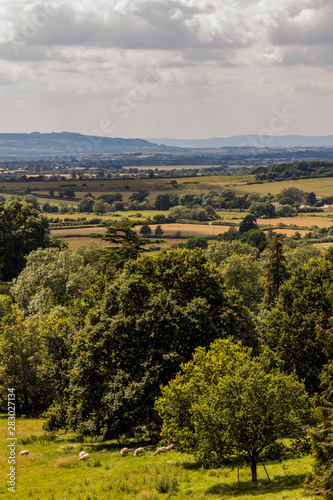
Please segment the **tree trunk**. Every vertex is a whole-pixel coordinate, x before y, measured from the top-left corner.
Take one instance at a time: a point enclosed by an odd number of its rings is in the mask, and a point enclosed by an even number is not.
[[[252,481],[255,482],[257,481],[257,461],[256,457],[252,457],[251,462],[251,463]]]

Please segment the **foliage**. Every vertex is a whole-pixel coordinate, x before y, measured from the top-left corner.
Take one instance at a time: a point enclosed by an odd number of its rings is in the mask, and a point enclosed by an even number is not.
[[[284,361],[284,368],[288,373],[296,372],[300,379],[304,380],[308,391],[313,394],[319,387],[319,376],[326,361],[326,357],[322,350],[322,346],[316,337],[316,327],[328,328],[328,320],[333,314],[333,308],[329,296],[333,275],[333,264],[332,251],[329,250],[319,258],[309,260],[306,264],[297,267],[289,279],[280,287],[278,301],[272,310],[261,317],[259,325],[260,333],[264,345],[268,346]]]
[[[178,446],[195,452],[206,466],[218,466],[229,461],[236,455],[251,463],[252,481],[257,481],[257,462],[262,452],[279,439],[297,437],[305,433],[305,425],[311,421],[311,408],[303,385],[290,376],[270,366],[269,358],[264,355],[252,359],[249,351],[239,345],[235,345],[229,340],[217,340],[207,352],[201,348],[197,349],[191,361],[182,367],[182,371],[162,391],[162,396],[157,402],[156,407],[163,418],[162,437],[165,441],[171,437]]]
[[[266,248],[269,242],[269,241],[264,231],[263,231],[259,229],[251,229],[242,234],[240,241],[248,244],[256,248],[261,252]]]
[[[242,298],[245,305],[252,311],[257,312],[264,294],[264,288],[262,282],[263,270],[261,262],[255,259],[250,255],[240,255],[235,253],[226,259],[226,260],[220,267],[224,280],[224,282],[228,289],[234,287]]]
[[[276,234],[273,239],[268,248],[269,255],[268,260],[265,266],[265,287],[264,306],[271,309],[278,297],[280,287],[287,278],[288,276],[285,257],[283,251],[283,238],[281,234]]]
[[[268,202],[254,202],[249,208],[249,212],[254,215],[255,215],[256,218],[263,217],[270,218],[275,217],[275,208],[272,203]]]
[[[161,226],[162,225],[157,225],[154,232],[155,236],[160,237],[164,234],[164,232]]]
[[[140,234],[144,235],[148,235],[152,234],[152,231],[149,225],[147,224],[143,224],[140,230]]]
[[[139,190],[138,192],[134,192],[129,198],[130,201],[137,201],[138,203],[142,203],[149,195],[149,191],[145,190]]]
[[[40,247],[44,248],[51,245],[48,230],[49,223],[47,218],[39,213],[35,208],[29,204],[23,204],[18,201],[13,201],[4,206],[0,204],[0,271],[4,280],[8,281],[19,275],[25,265],[25,258],[30,252]]]
[[[165,193],[158,193],[156,196],[154,204],[156,210],[168,210],[172,207],[177,205],[178,203],[178,196],[176,195]]]
[[[144,224],[139,220],[131,221],[127,220],[122,222],[116,223],[109,227],[105,235],[95,234],[90,235],[96,238],[100,238],[118,246],[107,253],[109,259],[109,263],[117,269],[119,269],[123,267],[126,261],[137,258],[142,253],[146,251],[144,247],[148,244],[160,243],[156,240],[144,239],[137,235],[133,230],[135,226]],[[107,254],[103,251],[102,256]]]
[[[110,205],[104,201],[100,199],[95,201],[92,208],[93,208],[93,212],[98,215],[102,215],[106,213],[110,210]]]
[[[207,345],[217,337],[231,335],[238,340],[251,344],[255,343],[253,323],[248,311],[241,305],[234,295],[226,290],[218,272],[206,259],[200,250],[187,251],[183,250],[155,256],[142,255],[135,261],[129,261],[106,290],[104,298],[91,307],[84,325],[76,336],[72,354],[74,361],[69,384],[71,388],[67,405],[67,426],[86,434],[114,435],[126,431],[133,426],[140,425],[145,418],[154,416],[153,407],[160,385],[166,383],[178,370],[181,362],[189,360],[197,345]]]
[[[208,245],[207,238],[203,236],[195,236],[188,239],[185,245],[185,248],[190,249],[198,248],[207,249]]]
[[[333,399],[332,394],[333,356],[333,329],[331,325],[331,329],[319,329],[319,338],[323,344],[325,352],[328,358],[328,362],[323,368],[321,375],[321,386],[322,392],[316,396],[316,403],[319,419],[319,425],[312,433],[312,443],[315,456],[315,461],[313,473],[308,477],[307,482],[310,494],[321,495],[324,499],[331,500],[333,497]]]
[[[245,216],[245,217],[242,221],[239,226],[239,234],[242,235],[246,232],[250,231],[251,230],[255,230],[259,229],[256,223],[256,219],[255,215],[251,214],[249,214]]]
[[[77,206],[79,212],[87,212],[89,213],[93,211],[93,207],[95,203],[96,200],[91,196],[84,196],[80,201],[78,204],[78,208]]]
[[[46,249],[40,249],[30,253],[27,259],[27,264],[25,268],[14,282],[11,292],[19,307],[27,314],[42,314],[48,312],[55,306],[67,306],[73,303],[80,295],[97,277],[91,266],[85,264],[83,256],[74,253],[68,249],[64,250],[60,250],[56,248],[48,248]]]
[[[238,230],[233,227],[230,227],[227,231],[223,233],[218,235],[218,240],[221,241],[233,241],[238,239],[239,238],[239,234]]]
[[[296,179],[314,177],[331,177],[333,174],[333,162],[329,161],[317,161],[313,160],[311,161],[299,161],[291,163],[280,164],[267,167],[257,167],[252,173],[256,175],[256,180],[260,181],[267,180],[279,180]]]
[[[242,256],[249,255],[253,259],[257,258],[258,254],[257,249],[250,245],[246,243],[242,243],[241,241],[233,241],[229,242],[225,241],[223,241],[210,245],[208,249],[206,254],[208,258],[218,265],[224,263],[226,259],[235,254]]]
[[[42,379],[38,371],[42,356],[42,342],[41,337],[36,331],[34,322],[24,320],[22,316],[14,313],[3,318],[1,323],[0,332],[0,396],[3,406],[7,398],[9,386],[15,388],[16,400],[16,411],[18,416],[23,414],[30,415],[36,415],[47,408],[51,401],[49,388]]]
[[[295,216],[297,212],[296,208],[295,208],[289,204],[283,204],[285,205],[280,205],[276,207],[275,212],[277,217],[290,217]]]

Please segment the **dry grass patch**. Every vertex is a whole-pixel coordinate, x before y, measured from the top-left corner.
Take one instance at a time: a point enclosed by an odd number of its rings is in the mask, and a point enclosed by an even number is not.
[[[71,456],[59,457],[59,458],[55,460],[54,465],[55,468],[73,468],[77,466],[78,464],[78,456],[76,455],[69,455]]]

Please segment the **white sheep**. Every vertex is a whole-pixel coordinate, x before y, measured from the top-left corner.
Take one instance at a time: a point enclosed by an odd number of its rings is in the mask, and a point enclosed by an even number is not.
[[[79,459],[80,460],[88,460],[90,455],[87,453],[83,454]]]
[[[84,455],[87,453],[85,451],[81,451],[79,454],[79,459]]]
[[[120,453],[123,457],[127,455],[129,451],[130,450],[126,447],[124,448],[121,450],[120,449]]]
[[[20,455],[25,456],[29,455],[29,451],[28,450],[24,450],[20,452]]]
[[[142,453],[144,453],[144,449],[145,448],[141,447],[135,450],[133,455],[134,457],[138,456]]]
[[[154,456],[155,456],[161,453],[165,453],[167,450],[167,448],[165,447],[159,447],[154,454]]]

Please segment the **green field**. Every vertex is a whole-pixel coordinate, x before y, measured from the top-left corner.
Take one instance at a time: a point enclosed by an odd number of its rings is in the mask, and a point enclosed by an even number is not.
[[[144,455],[135,458],[131,454],[122,458],[119,452],[122,444],[113,441],[104,443],[69,434],[48,435],[43,432],[41,420],[17,419],[16,424],[16,493],[8,492],[6,484],[6,476],[9,472],[7,445],[7,419],[3,415],[0,419],[0,473],[1,477],[0,498],[47,500],[67,500],[71,499],[94,500],[125,500],[200,499],[229,499],[236,498],[240,500],[305,500],[302,483],[307,473],[311,471],[312,457],[306,457],[280,462],[265,463],[270,482],[261,463],[258,468],[258,484],[251,483],[250,467],[226,467],[218,469],[204,470],[195,460],[193,456],[174,451],[153,457],[154,449],[145,451]],[[81,450],[88,452],[90,456],[88,462],[78,461],[78,455]],[[21,450],[29,450],[29,456],[18,456]],[[127,443],[134,448],[141,442]],[[104,448],[106,453],[99,453]]]

